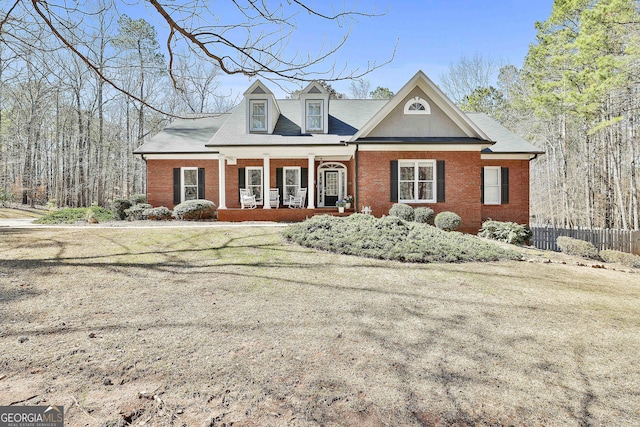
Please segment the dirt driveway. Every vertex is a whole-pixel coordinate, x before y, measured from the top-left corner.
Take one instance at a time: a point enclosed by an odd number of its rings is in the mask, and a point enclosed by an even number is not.
[[[130,229],[81,227],[74,229],[0,229],[0,404],[64,404],[68,426],[165,425],[203,426],[428,425],[640,425],[640,274],[541,261],[549,254],[529,254],[536,262],[515,262],[419,265],[357,258],[309,250],[281,241],[278,228],[243,227]]]

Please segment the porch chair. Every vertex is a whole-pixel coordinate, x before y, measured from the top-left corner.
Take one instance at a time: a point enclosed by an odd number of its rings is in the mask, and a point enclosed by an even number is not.
[[[247,189],[240,189],[239,192],[240,192],[240,196],[241,208],[244,209],[255,209],[257,206],[256,198],[255,195],[251,194],[249,190]]]
[[[289,199],[289,208],[304,208],[307,191],[307,188],[302,188],[298,189],[295,196],[290,194]]]
[[[273,208],[279,208],[280,200],[279,188],[270,188],[269,193],[269,198],[270,206]]]

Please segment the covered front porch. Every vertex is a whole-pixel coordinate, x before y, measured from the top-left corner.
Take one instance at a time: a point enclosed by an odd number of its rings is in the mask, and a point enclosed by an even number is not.
[[[279,207],[281,208],[261,209],[250,209],[230,208],[218,210],[218,221],[231,222],[256,221],[283,222],[299,222],[316,215],[348,216],[356,211],[353,208],[349,209],[345,209],[344,213],[340,213],[336,207],[291,209],[287,207]]]

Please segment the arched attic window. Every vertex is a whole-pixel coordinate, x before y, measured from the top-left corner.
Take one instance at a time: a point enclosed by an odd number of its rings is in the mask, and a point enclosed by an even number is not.
[[[417,97],[411,99],[405,104],[404,109],[404,114],[430,114],[430,106],[428,102],[421,98]]]

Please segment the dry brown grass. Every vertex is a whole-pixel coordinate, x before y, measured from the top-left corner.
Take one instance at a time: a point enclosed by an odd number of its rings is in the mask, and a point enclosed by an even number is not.
[[[568,265],[519,262],[420,265],[364,259],[314,251],[282,242],[277,228],[244,227],[222,228],[95,229],[85,228],[0,230],[0,404],[64,404],[68,426],[147,425],[219,426],[318,425],[640,425],[640,275]]]

